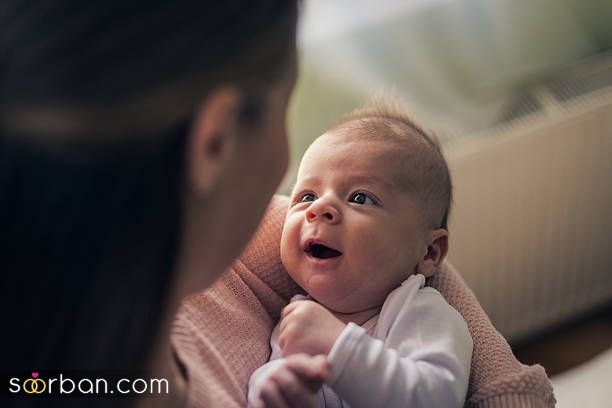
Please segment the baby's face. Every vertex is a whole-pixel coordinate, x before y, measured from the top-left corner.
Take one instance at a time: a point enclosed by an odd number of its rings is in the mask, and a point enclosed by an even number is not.
[[[313,143],[305,154],[299,169],[281,240],[281,259],[292,278],[320,303],[337,312],[352,313],[382,305],[388,294],[415,271],[420,258],[426,253],[426,232],[419,214],[417,202],[400,184],[402,157],[392,144],[365,140],[361,138],[352,141],[345,137],[326,134]]]

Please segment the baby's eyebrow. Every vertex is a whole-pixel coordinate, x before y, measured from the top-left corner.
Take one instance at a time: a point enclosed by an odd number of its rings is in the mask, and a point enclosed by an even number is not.
[[[394,184],[390,181],[369,173],[364,173],[362,174],[351,174],[347,176],[343,183],[348,185],[357,184],[374,184],[381,185],[390,192],[395,191]],[[299,181],[300,187],[305,186],[312,188],[316,188],[322,183],[319,177],[312,176]],[[291,191],[294,194],[298,185],[297,179]]]
[[[350,175],[348,180],[353,183],[368,183],[381,184],[389,190],[393,190],[393,183],[383,178],[370,174],[357,174],[355,175]]]
[[[311,176],[313,177],[308,177],[299,181],[301,186],[306,185],[310,186],[314,185],[315,187],[319,185],[320,181],[318,177]],[[292,191],[297,187],[298,183],[297,179],[295,183],[294,183]]]

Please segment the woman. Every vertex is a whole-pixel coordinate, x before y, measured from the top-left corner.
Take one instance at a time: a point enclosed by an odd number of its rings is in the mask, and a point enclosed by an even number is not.
[[[296,4],[285,0],[207,2],[186,0],[133,2],[64,0],[25,5],[19,1],[3,2],[0,18],[0,258],[4,333],[2,370],[154,370],[159,374],[172,375],[168,325],[182,297],[209,285],[240,252],[256,225],[287,167],[286,108],[296,77],[295,44]]]

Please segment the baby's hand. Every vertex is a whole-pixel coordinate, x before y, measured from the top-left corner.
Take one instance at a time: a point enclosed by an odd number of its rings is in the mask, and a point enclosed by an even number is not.
[[[336,318],[332,313],[316,302],[308,300],[294,301],[283,309],[279,330],[279,345],[283,351],[283,355],[287,356],[298,353],[305,353],[311,355],[328,354],[337,338],[345,328],[345,324]]]
[[[303,354],[295,354],[286,358],[284,363],[268,377],[259,394],[259,400],[252,405],[255,408],[290,408],[294,407],[313,408],[318,407],[318,403],[315,398],[315,394],[330,374],[330,364],[325,356],[310,356]]]

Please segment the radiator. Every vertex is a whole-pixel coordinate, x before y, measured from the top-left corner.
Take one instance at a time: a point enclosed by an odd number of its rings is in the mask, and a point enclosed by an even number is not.
[[[511,341],[518,341],[612,301],[612,87],[561,103],[544,89],[538,92],[544,109],[523,119],[513,120],[509,125],[445,145],[445,152],[454,182],[454,206],[451,214],[449,259],[458,269],[473,290],[495,326]]]

